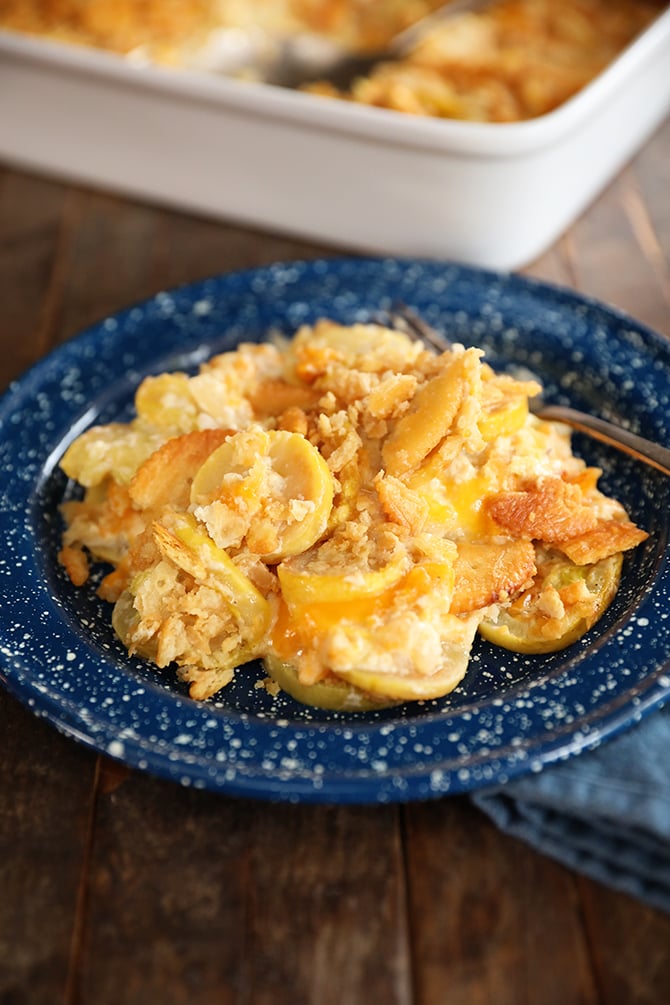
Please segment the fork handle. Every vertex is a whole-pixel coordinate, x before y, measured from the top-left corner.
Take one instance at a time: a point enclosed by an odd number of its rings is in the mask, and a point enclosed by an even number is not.
[[[670,476],[670,450],[603,419],[565,406],[542,406],[534,412],[538,418],[561,422],[577,430],[615,447]]]

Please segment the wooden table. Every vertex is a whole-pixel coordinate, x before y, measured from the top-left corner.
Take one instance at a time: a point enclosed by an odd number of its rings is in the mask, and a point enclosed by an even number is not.
[[[67,740],[0,689],[0,1002],[4,1005],[376,1005],[548,1005],[665,1002],[670,986],[670,918],[567,870],[499,832],[463,797],[407,806],[361,807],[265,805],[186,789],[122,767]],[[241,267],[332,252],[286,238],[216,223],[0,168],[0,379],[3,387],[38,358],[106,314],[172,285]],[[670,121],[568,233],[526,271],[614,303],[670,337]]]

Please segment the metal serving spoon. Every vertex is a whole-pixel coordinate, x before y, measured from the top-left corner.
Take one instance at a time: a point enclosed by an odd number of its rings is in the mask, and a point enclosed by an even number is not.
[[[223,74],[250,77],[261,82],[294,89],[317,80],[324,80],[345,91],[357,77],[367,74],[378,63],[401,59],[431,30],[441,22],[462,13],[483,8],[490,5],[494,0],[451,0],[396,35],[384,49],[372,52],[354,52],[325,37],[309,34],[289,36],[271,36],[265,33],[225,29],[213,40],[208,52],[203,53],[199,60],[203,67]]]
[[[543,420],[557,421],[609,445],[670,476],[670,450],[611,422],[567,406],[546,405],[539,396],[529,400],[529,407],[532,413]],[[414,338],[419,338],[441,353],[450,347],[449,340],[408,308],[402,305],[391,314],[391,325]]]

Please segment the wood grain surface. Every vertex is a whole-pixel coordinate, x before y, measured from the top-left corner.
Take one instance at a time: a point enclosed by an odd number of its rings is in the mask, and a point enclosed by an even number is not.
[[[124,768],[65,738],[0,688],[0,1005],[378,1005],[656,1005],[667,1000],[670,986],[670,917],[571,872],[500,832],[463,797],[397,807],[272,806],[190,790]],[[4,387],[41,356],[109,313],[170,286],[233,269],[333,252],[283,237],[199,219],[0,166],[0,384]],[[610,302],[670,337],[670,122],[666,124],[559,242],[525,271]]]

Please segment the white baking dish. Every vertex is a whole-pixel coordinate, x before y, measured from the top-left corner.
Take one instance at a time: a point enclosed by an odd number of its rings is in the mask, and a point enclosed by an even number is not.
[[[549,246],[660,124],[670,108],[670,11],[664,12],[604,73],[558,110],[529,122],[499,125],[426,119],[193,72],[134,66],[116,56],[0,33],[0,157],[7,162],[212,216],[273,229],[356,251],[445,258],[501,269],[521,268]]]

